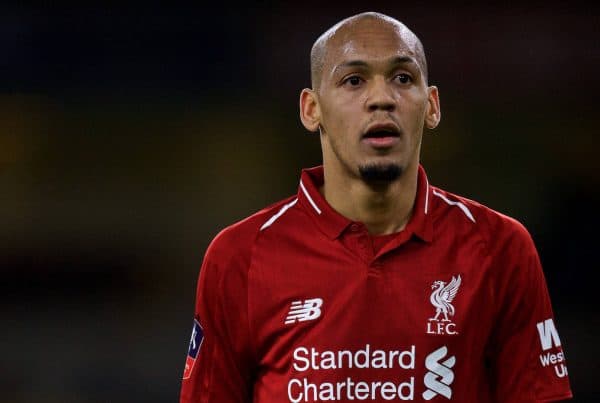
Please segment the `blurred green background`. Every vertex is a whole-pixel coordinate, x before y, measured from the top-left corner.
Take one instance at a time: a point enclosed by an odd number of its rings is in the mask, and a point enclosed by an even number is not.
[[[298,92],[309,85],[309,49],[318,35],[341,18],[363,11],[378,10],[402,20],[420,36],[427,50],[431,82],[440,88],[443,119],[439,129],[425,134],[422,159],[432,184],[479,201],[523,221],[534,237],[545,269],[577,403],[596,401],[595,375],[599,372],[599,318],[596,299],[597,243],[600,162],[598,133],[599,6],[557,2],[501,7],[429,2],[422,5],[376,2],[370,4],[305,2],[295,5],[237,4],[185,7],[142,5],[114,8],[96,6],[62,7],[0,6],[0,275],[1,336],[0,393],[1,402],[177,402],[192,320],[197,274],[207,244],[220,229],[296,191],[300,169],[321,163],[318,137],[306,133],[298,120]]]

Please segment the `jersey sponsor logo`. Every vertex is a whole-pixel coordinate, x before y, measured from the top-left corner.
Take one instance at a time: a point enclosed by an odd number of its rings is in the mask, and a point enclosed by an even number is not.
[[[311,320],[315,320],[321,316],[321,307],[324,301],[320,298],[314,298],[301,301],[302,300],[293,301],[291,304],[290,309],[284,323],[289,324]]]
[[[567,368],[564,362],[565,361],[565,357],[561,347],[561,342],[552,317],[536,324],[538,332],[543,353],[539,357],[542,367],[553,366],[556,376],[560,378],[567,376],[568,374]],[[555,352],[547,351],[554,348],[558,351]]]
[[[453,369],[456,363],[456,356],[449,354],[447,346],[443,346],[428,354],[424,359],[425,373],[421,373],[421,366],[417,364],[417,346],[413,345],[390,349],[381,349],[366,343],[364,347],[357,349],[322,349],[311,346],[300,346],[295,348],[292,355],[290,374],[287,384],[287,393],[288,401],[293,403],[325,401],[350,401],[359,400],[382,401],[410,401],[423,399],[427,401],[437,398],[451,400],[453,393],[452,386],[455,376]],[[420,389],[415,379],[424,379]]]
[[[428,371],[424,377],[424,383],[427,390],[424,391],[422,395],[425,400],[430,400],[439,395],[451,400],[452,395],[452,390],[450,387],[454,379],[454,373],[452,370],[456,362],[455,355],[447,358],[448,350],[446,346],[443,346],[426,356],[425,365]]]
[[[410,377],[408,381],[399,383],[390,381],[385,382],[377,381],[370,382],[364,381],[357,381],[350,377],[347,377],[341,381],[333,382],[311,383],[307,377],[301,379],[293,378],[288,384],[287,390],[289,401],[293,403],[308,402],[333,401],[348,401],[357,400],[386,401],[395,400],[410,401],[414,400],[414,377]]]
[[[183,379],[189,379],[193,370],[198,354],[204,338],[203,329],[198,321],[195,318],[194,322],[187,355],[186,360],[184,372]]]
[[[348,401],[359,400],[382,401],[396,400],[409,401],[414,400],[415,392],[415,377],[412,372],[416,367],[416,346],[412,345],[408,347],[389,350],[379,349],[367,344],[362,348],[355,350],[351,349],[335,350],[323,350],[312,347],[298,346],[293,353],[292,367],[294,375],[288,382],[287,389],[288,400],[293,403],[327,401]],[[394,377],[373,380],[372,375],[379,373],[383,377],[390,369],[394,369]],[[398,371],[407,371],[405,376],[399,377]],[[340,373],[347,373],[349,376],[339,376]],[[366,374],[367,380],[361,377]]]
[[[442,281],[434,281],[431,287],[433,291],[430,296],[430,301],[435,309],[435,315],[428,320],[426,330],[428,334],[442,335],[446,334],[453,335],[459,334],[456,330],[456,324],[449,318],[455,315],[455,309],[452,303],[460,287],[462,279],[459,274],[456,278],[454,275],[449,283]]]
[[[553,347],[561,347],[561,342],[557,331],[552,318],[551,318],[544,321],[537,323],[537,328],[539,335],[541,344],[544,351],[551,349]]]

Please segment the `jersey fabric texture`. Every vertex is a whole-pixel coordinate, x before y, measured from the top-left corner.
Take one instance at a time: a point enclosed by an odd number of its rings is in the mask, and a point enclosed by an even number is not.
[[[527,402],[548,402],[571,398],[566,365],[538,255],[530,235],[520,223],[479,204],[429,185],[424,169],[419,167],[417,192],[413,214],[405,229],[391,237],[372,238],[363,224],[351,221],[334,211],[317,190],[323,183],[323,167],[303,170],[297,195],[269,207],[222,231],[209,246],[200,271],[193,331],[181,393],[181,402],[246,402],[267,403],[333,401],[386,401]]]

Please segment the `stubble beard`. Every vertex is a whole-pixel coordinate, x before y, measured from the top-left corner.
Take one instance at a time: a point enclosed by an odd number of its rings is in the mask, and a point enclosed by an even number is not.
[[[384,188],[401,178],[404,172],[404,169],[401,165],[389,162],[385,163],[380,162],[378,163],[366,163],[358,166],[359,175],[362,180],[368,185],[375,188]],[[331,144],[330,148],[337,161],[341,164],[342,168],[351,175],[355,174],[356,167],[344,158],[342,153],[339,152],[336,144]],[[322,129],[321,135],[323,135],[325,131]]]
[[[359,172],[363,181],[371,185],[387,185],[397,180],[402,176],[403,170],[401,166],[391,163],[386,164],[367,164],[359,166]]]

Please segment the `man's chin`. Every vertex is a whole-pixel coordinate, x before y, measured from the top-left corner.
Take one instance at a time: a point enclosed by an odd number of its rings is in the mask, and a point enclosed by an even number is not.
[[[397,164],[389,163],[387,164],[380,163],[376,164],[366,164],[359,166],[359,172],[363,181],[370,184],[387,184],[396,181],[402,176],[403,170],[401,166]]]

